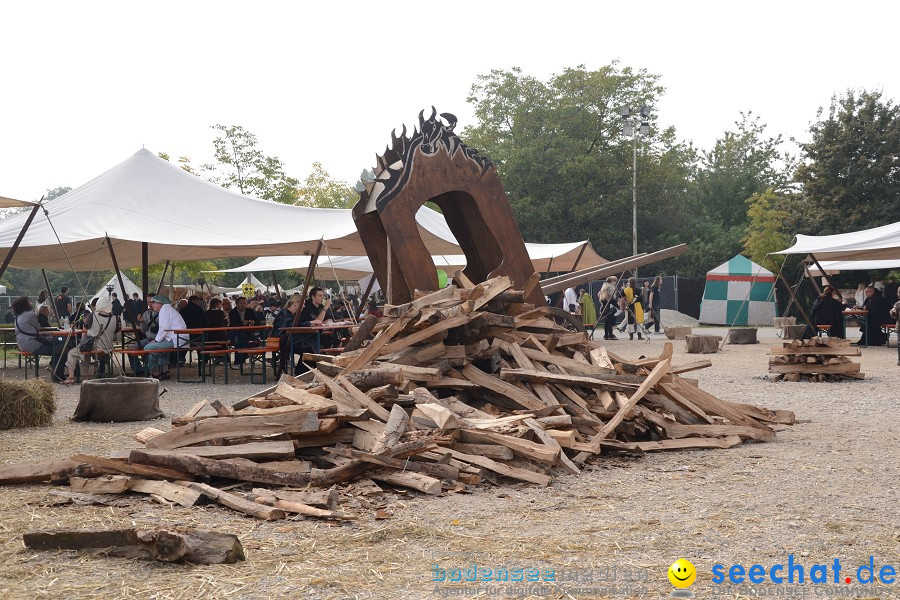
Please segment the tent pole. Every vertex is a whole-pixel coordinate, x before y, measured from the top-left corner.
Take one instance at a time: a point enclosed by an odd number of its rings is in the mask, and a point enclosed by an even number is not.
[[[824,278],[825,278],[829,285],[837,289],[837,288],[834,284],[829,276],[826,272],[822,267],[817,258],[812,254],[808,255],[812,260],[821,273]]]
[[[811,272],[805,262],[803,265],[804,271],[806,275],[811,281],[817,296],[821,296],[822,292],[819,286]]]
[[[166,261],[165,265],[155,292],[156,295],[160,294],[165,278],[167,272],[169,267],[169,261]]]
[[[53,297],[48,279],[46,273],[45,269],[41,269],[46,289],[48,296],[48,300],[52,309],[52,313],[56,315],[57,324],[61,329],[61,315],[57,314],[57,309],[55,301]]]
[[[374,285],[376,278],[373,273],[365,291],[363,295],[356,313],[356,320],[359,321],[361,314],[365,307],[369,296]]]
[[[275,289],[276,296],[280,299],[281,294],[278,282],[276,276],[274,269],[273,271],[272,269],[271,273]]]
[[[320,238],[315,252],[312,256],[305,276],[303,293],[301,297],[301,309],[296,312],[293,319],[292,326],[296,327],[299,322],[301,312],[306,300],[310,287],[311,280],[314,274],[318,258],[322,248],[323,242]]]
[[[772,263],[773,269],[777,270],[779,280],[783,283],[791,297],[792,302],[797,304],[798,309],[809,327],[814,331],[815,331],[810,318],[796,296],[790,285],[784,277],[781,271],[777,269],[777,266]],[[789,303],[788,307],[790,307]]]
[[[572,266],[571,271],[576,271],[579,263],[585,251],[587,244],[586,242],[585,244],[583,244],[579,253],[577,256],[575,261]]]
[[[117,279],[118,283],[123,294],[123,296],[126,296],[126,290],[121,272],[119,268],[118,264],[110,238],[106,235],[106,240]],[[123,304],[126,319],[136,331],[138,327],[136,320],[136,316],[132,314],[132,311],[126,297],[126,301]]]
[[[549,277],[554,258],[555,257],[551,256],[547,266],[546,272],[548,276]]]
[[[35,204],[30,214],[19,233],[14,243],[7,254],[5,259],[0,267],[0,277],[1,279],[9,265],[17,249],[41,206],[41,204]]]
[[[387,285],[386,294],[387,302],[392,304],[394,300],[391,294],[392,292],[392,251],[390,237],[387,237],[386,244],[387,266]]]
[[[149,283],[149,244],[146,242],[142,242],[142,265],[141,269],[142,273],[142,300],[148,297]]]

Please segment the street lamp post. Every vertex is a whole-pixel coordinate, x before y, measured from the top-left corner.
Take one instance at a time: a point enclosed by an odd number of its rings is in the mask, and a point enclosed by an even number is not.
[[[649,134],[649,124],[648,120],[650,112],[649,106],[645,105],[638,110],[635,110],[628,106],[624,106],[620,108],[620,114],[623,120],[623,135],[632,137],[633,147],[633,170],[632,193],[632,207],[633,225],[632,229],[633,243],[633,255],[638,255],[637,232],[637,207],[636,184],[637,158],[637,134],[645,135]],[[637,270],[635,269],[635,276],[637,276]]]

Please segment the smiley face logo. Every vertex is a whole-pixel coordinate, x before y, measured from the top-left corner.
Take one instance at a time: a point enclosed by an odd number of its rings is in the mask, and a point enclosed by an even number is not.
[[[692,585],[696,578],[696,570],[693,564],[684,559],[680,559],[671,564],[668,570],[668,577],[673,586],[679,588],[686,588]]]

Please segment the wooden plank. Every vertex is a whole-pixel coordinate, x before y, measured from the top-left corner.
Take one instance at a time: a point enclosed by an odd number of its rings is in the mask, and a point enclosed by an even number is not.
[[[529,410],[538,410],[548,407],[536,397],[507,382],[501,380],[471,365],[467,365],[463,369],[462,374],[467,379],[478,385],[507,398],[512,401]]]
[[[538,350],[522,346],[521,351],[530,359],[559,366],[580,373],[591,373],[601,375],[614,374],[614,370],[610,368],[605,368],[592,364],[588,364],[564,356],[542,352]],[[582,356],[579,352],[575,356]]]
[[[460,431],[460,440],[467,443],[483,444],[482,443],[503,445],[511,449],[514,453],[529,459],[544,463],[551,466],[557,462],[559,449],[550,447],[517,437],[487,431],[464,429]]]
[[[633,385],[602,379],[603,375],[590,376],[564,375],[525,369],[504,369],[500,370],[500,378],[506,381],[522,380],[527,381],[579,387],[586,387],[596,389],[604,389],[611,391],[631,392],[635,389]]]
[[[189,472],[155,466],[151,466],[140,464],[131,464],[127,462],[91,455],[78,454],[71,457],[71,460],[78,462],[100,467],[107,470],[119,473],[134,475],[155,479],[167,479],[172,480],[191,479]]]
[[[164,431],[153,427],[146,427],[133,435],[133,438],[137,441],[141,443],[146,443],[146,441],[158,435],[165,433]]]
[[[410,472],[405,472],[392,469],[381,469],[370,472],[368,475],[371,479],[391,484],[396,486],[409,488],[431,495],[440,495],[442,488],[440,480],[422,473]]]
[[[524,422],[535,435],[539,439],[548,447],[558,452],[557,455],[562,466],[571,473],[577,475],[581,474],[580,469],[570,460],[554,437],[545,432],[538,422],[533,419],[527,419]]]
[[[131,477],[122,475],[107,475],[95,478],[70,477],[69,484],[72,489],[79,492],[115,494],[126,492],[130,487],[131,481]]]
[[[311,412],[316,412],[323,414],[332,408],[338,408],[339,404],[335,400],[326,398],[316,394],[312,394],[301,389],[296,388],[285,381],[279,381],[275,388],[274,392],[293,402],[296,405],[308,407]]]
[[[627,402],[621,407],[614,417],[607,422],[596,436],[589,442],[592,448],[596,450],[600,450],[600,442],[610,436],[628,413],[644,395],[648,393],[664,374],[665,375],[668,371],[670,364],[668,360],[663,360],[652,370],[644,382],[629,398]],[[580,457],[585,453],[582,453],[578,456]]]
[[[735,435],[724,438],[695,438],[675,439],[634,443],[635,447],[644,452],[667,450],[694,449],[699,448],[716,448],[725,449],[733,447],[742,443],[742,437]]]
[[[239,457],[257,461],[264,460],[293,459],[295,447],[291,440],[255,442],[222,446],[192,446],[173,449],[170,451],[176,454],[195,456],[216,459],[223,459]]]
[[[283,433],[314,432],[318,430],[319,426],[317,414],[313,412],[295,412],[279,415],[222,417],[203,420],[183,426],[153,438],[146,443],[148,448],[171,449],[187,446],[215,439],[234,437],[274,435]]]
[[[471,314],[448,318],[426,328],[388,343],[382,349],[384,354],[388,354],[427,340],[432,337],[453,328],[467,324],[471,320],[477,317],[479,313],[471,313]]]
[[[391,414],[388,411],[369,396],[354,385],[352,382],[342,375],[335,377],[335,382],[343,387],[343,388],[354,400],[358,404],[369,411],[374,417],[386,422]]]
[[[493,280],[484,282],[478,285],[484,287],[484,292],[476,299],[472,305],[472,310],[477,311],[497,296],[512,287],[512,282],[508,276],[501,276]]]
[[[331,510],[314,507],[298,501],[281,499],[276,497],[272,492],[266,490],[267,493],[261,494],[253,493],[250,497],[253,502],[266,506],[270,506],[283,511],[305,515],[303,516],[341,520],[355,520],[357,517]]]
[[[860,363],[844,363],[842,364],[827,365],[815,364],[787,364],[783,365],[769,364],[769,373],[828,374],[841,374],[858,373],[860,370]]]
[[[743,412],[698,387],[690,385],[677,378],[675,383],[666,385],[674,385],[678,391],[706,413],[724,417],[734,424],[769,429],[767,426],[748,416]]]
[[[479,444],[455,442],[452,448],[460,452],[468,454],[475,454],[496,460],[504,461],[513,459],[513,454],[512,450],[505,446],[494,444]]]
[[[192,507],[197,503],[202,494],[195,490],[168,481],[143,479],[131,477],[129,491],[159,496],[171,502],[173,502],[185,507]]]
[[[339,497],[337,489],[323,490],[306,490],[300,491],[278,490],[273,490],[262,488],[253,488],[252,493],[258,495],[270,495],[282,500],[297,502],[330,510],[336,510]]]
[[[410,309],[406,314],[396,320],[389,326],[378,334],[372,342],[356,357],[352,363],[345,368],[344,373],[346,375],[359,369],[382,353],[389,353],[383,350],[386,345],[414,318],[418,317],[418,311],[414,309]]]
[[[402,435],[407,429],[409,422],[409,415],[401,406],[394,404],[392,408],[388,419],[381,434],[375,444],[372,451],[373,453],[377,454],[396,445]]]
[[[509,466],[486,457],[467,454],[451,449],[442,448],[439,452],[448,453],[455,459],[479,466],[501,475],[533,483],[544,486],[549,485],[551,478],[546,475],[525,469]]]
[[[193,406],[183,417],[189,419],[197,416],[202,409],[208,404],[208,400],[201,400],[196,403]]]
[[[721,438],[736,435],[742,438],[768,442],[775,441],[776,437],[773,431],[750,427],[724,424],[710,425],[684,425],[676,423],[670,423],[665,426],[667,436],[674,439],[690,437],[714,437]]]
[[[202,483],[191,482],[182,484],[200,493],[216,502],[239,512],[265,520],[277,520],[285,518],[285,513],[281,510],[246,500],[237,496]]]
[[[701,359],[693,362],[674,366],[670,369],[670,374],[679,374],[695,370],[711,367],[712,363],[710,359]]]
[[[110,530],[95,530],[82,529],[74,530],[28,532],[23,535],[24,546],[33,550],[93,550],[104,549],[104,555],[154,560],[165,562],[185,561],[194,564],[228,564],[246,560],[239,540],[236,535],[207,531],[177,531],[169,529],[138,530],[134,529]]]
[[[279,485],[304,486],[310,482],[311,474],[305,473],[281,472],[255,466],[248,466],[243,463],[230,460],[218,460],[195,456],[178,454],[170,450],[132,450],[128,459],[137,466],[150,466],[171,468],[175,467],[182,472],[207,477],[221,477],[241,481],[246,481]],[[183,475],[177,479],[191,479],[190,475]]]
[[[682,388],[676,385],[676,379],[669,383],[660,383],[659,388],[665,397],[671,401],[675,406],[668,405],[659,398],[654,398],[654,402],[660,403],[665,408],[677,416],[683,411],[693,415],[709,424],[713,424],[716,422],[705,411],[693,403],[687,396],[682,393]]]
[[[53,474],[64,471],[76,469],[84,463],[68,459],[60,459],[36,463],[17,463],[0,465],[0,484],[11,484],[50,481]]]

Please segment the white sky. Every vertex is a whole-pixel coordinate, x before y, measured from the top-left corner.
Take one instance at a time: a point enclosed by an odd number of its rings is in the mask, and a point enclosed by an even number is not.
[[[145,146],[152,151],[189,156],[196,165],[212,160],[213,123],[239,124],[257,135],[262,152],[282,158],[290,175],[303,179],[316,159],[335,177],[353,183],[389,141],[391,128],[414,123],[420,109],[432,106],[459,116],[458,131],[472,123],[471,109],[465,98],[478,75],[515,66],[539,78],[582,63],[593,69],[613,61],[661,75],[666,91],[658,110],[659,124],[676,126],[679,136],[707,149],[745,110],[751,110],[769,124],[768,133],[803,138],[818,108],[849,87],[880,89],[891,99],[900,96],[900,70],[894,65],[900,2],[814,2],[758,0],[754,2],[552,2],[384,2],[168,1],[60,1],[0,3],[0,195],[37,200],[49,187],[81,185]]]

